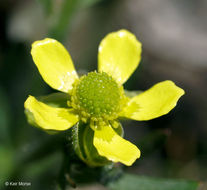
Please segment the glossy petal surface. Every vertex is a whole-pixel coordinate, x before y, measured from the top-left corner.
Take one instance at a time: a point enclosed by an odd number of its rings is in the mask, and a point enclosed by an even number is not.
[[[107,73],[113,77],[119,84],[123,84],[131,75],[137,67],[140,61],[141,57],[141,44],[136,38],[133,34],[126,30],[119,30],[119,31],[108,34],[101,42],[99,46],[98,61],[98,69],[99,71],[103,71]]]
[[[34,62],[36,65],[41,75],[47,84],[48,84],[53,88],[64,92],[68,92],[72,89],[72,85],[74,81],[78,78],[78,76],[73,65],[72,59],[71,58],[69,54],[62,44],[55,40],[53,39],[47,38],[45,39],[40,41],[36,41],[32,44],[32,48],[31,52]]]
[[[164,81],[155,85],[148,90],[134,97],[129,100],[128,104],[120,115],[120,116],[125,117],[136,120],[148,120],[153,119],[166,114],[170,111],[176,106],[177,102],[182,95],[184,95],[184,90],[175,85],[172,81]]]
[[[78,122],[78,116],[74,114],[72,109],[61,108],[57,108],[49,106],[37,100],[32,96],[29,96],[24,105],[26,110],[32,113],[32,114],[37,125],[41,128],[45,130],[55,130],[60,131],[69,129],[71,127]]]
[[[133,144],[119,136],[110,126],[106,126],[99,130],[95,130],[94,134],[94,138],[93,142],[98,152],[101,156],[105,156],[108,160],[110,160],[114,162],[120,162],[124,164],[129,166],[133,164],[136,159],[140,157],[140,150]]]

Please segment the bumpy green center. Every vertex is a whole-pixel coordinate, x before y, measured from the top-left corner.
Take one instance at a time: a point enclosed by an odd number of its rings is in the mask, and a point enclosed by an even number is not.
[[[116,118],[119,111],[120,111],[121,107],[122,94],[123,88],[118,85],[112,77],[105,73],[104,72],[100,73],[94,72],[92,72],[80,78],[80,80],[75,84],[74,89],[72,95],[72,105],[75,109],[79,111],[82,119],[86,121],[89,119],[95,122],[100,121],[112,120]]]

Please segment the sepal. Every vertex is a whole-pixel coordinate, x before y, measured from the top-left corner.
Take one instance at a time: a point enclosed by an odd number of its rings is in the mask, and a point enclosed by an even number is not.
[[[94,131],[91,129],[89,125],[84,123],[80,121],[72,128],[72,142],[74,150],[79,158],[84,162],[90,166],[94,167],[108,165],[113,163],[104,157],[99,155],[94,145],[93,144]],[[119,126],[116,128],[113,129],[121,136],[123,136],[123,129],[120,123]]]

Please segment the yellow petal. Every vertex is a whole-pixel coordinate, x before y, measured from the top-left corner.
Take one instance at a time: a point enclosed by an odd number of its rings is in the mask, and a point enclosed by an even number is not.
[[[136,120],[149,120],[166,114],[170,111],[176,106],[177,102],[182,95],[184,95],[184,90],[178,87],[171,81],[164,81],[155,85],[146,91],[134,97],[129,100],[128,104],[120,115],[121,117],[125,117]]]
[[[98,68],[99,72],[103,71],[107,73],[113,77],[119,84],[123,84],[131,75],[137,67],[141,59],[141,44],[136,38],[133,34],[126,30],[119,30],[119,31],[108,34],[101,42],[99,46],[98,61]]]
[[[73,65],[72,59],[71,58],[69,54],[62,44],[57,41],[53,39],[46,38],[46,39],[40,41],[36,41],[32,44],[32,48],[31,53],[34,61],[41,75],[47,84],[48,84],[53,88],[64,92],[68,92],[72,89],[72,85],[74,81],[78,78],[78,76]]]
[[[32,96],[29,96],[25,102],[24,107],[25,105],[25,109],[32,113],[32,114],[37,125],[41,128],[45,130],[59,130],[59,131],[68,129],[78,122],[78,116],[72,113],[73,110],[71,109],[61,108],[57,108],[49,106],[37,100]]]
[[[104,126],[106,127],[101,127],[103,128],[99,130],[95,130],[93,143],[96,148],[98,152],[101,156],[105,156],[108,160],[110,160],[114,162],[120,162],[124,164],[129,166],[133,164],[136,159],[140,157],[140,150],[133,144],[119,136],[110,126]]]

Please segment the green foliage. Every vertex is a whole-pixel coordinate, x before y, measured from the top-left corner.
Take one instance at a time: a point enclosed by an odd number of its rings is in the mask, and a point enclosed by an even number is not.
[[[8,146],[4,146],[6,147],[0,147],[0,190],[4,184],[7,180],[13,167],[14,167],[13,152],[12,148]]]
[[[61,41],[65,36],[68,30],[68,26],[71,19],[72,15],[76,9],[79,0],[66,0],[62,3],[61,10],[58,16],[57,21],[51,28],[49,32],[49,36]]]
[[[0,109],[0,142],[5,142],[3,143],[7,142],[8,143],[10,139],[9,138],[9,130],[10,118],[11,120],[10,115],[11,117],[10,113],[10,109],[8,100],[4,91],[0,86],[0,106],[1,104]]]
[[[140,176],[137,175],[125,174],[120,179],[115,182],[111,183],[108,184],[109,189],[112,190],[157,190],[196,190],[198,187],[198,183],[194,181],[177,180],[173,179],[165,179]]]
[[[83,0],[85,1],[77,0],[64,0],[60,3],[58,5],[57,1],[51,0],[38,0],[41,4],[43,8],[46,15],[49,16],[56,14],[55,18],[51,20],[53,20],[54,21],[52,25],[50,26],[48,34],[49,37],[52,37],[60,41],[61,41],[64,39],[68,32],[69,27],[69,23],[70,23],[72,19],[74,14],[82,9],[89,7],[101,1],[102,0]],[[59,7],[57,9],[57,6],[61,6]],[[60,9],[59,10],[59,11],[56,10]]]
[[[85,0],[80,3],[82,7],[86,7],[91,6],[101,1],[102,0]]]
[[[46,14],[47,15],[51,14],[52,10],[53,2],[52,0],[38,0],[42,5]]]

